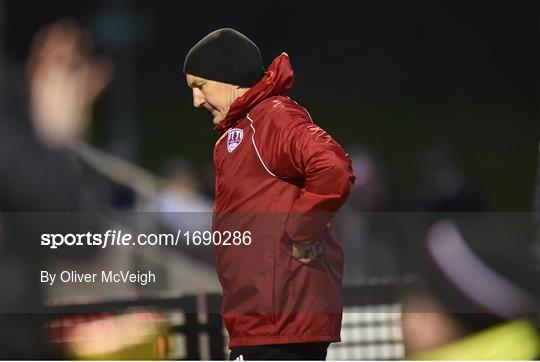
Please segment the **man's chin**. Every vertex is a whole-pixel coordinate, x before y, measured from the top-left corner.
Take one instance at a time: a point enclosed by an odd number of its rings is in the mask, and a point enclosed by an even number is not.
[[[217,116],[213,118],[213,124],[217,126],[218,124],[222,122],[224,118],[219,116]]]

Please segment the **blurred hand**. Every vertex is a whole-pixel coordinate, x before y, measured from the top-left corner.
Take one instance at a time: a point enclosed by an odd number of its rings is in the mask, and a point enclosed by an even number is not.
[[[299,244],[293,242],[292,247],[292,256],[299,261],[303,263],[307,264],[311,262],[324,252],[324,248],[320,242],[316,242],[305,245]]]
[[[46,141],[57,143],[64,143],[82,135],[86,129],[90,115],[91,108],[96,98],[110,81],[112,71],[109,61],[103,58],[99,58],[92,54],[93,45],[91,36],[74,22],[69,20],[65,20],[40,29],[33,42],[27,66],[29,80],[31,108],[36,130]]]
[[[131,312],[121,315],[90,315],[66,317],[56,323],[51,331],[57,342],[61,342],[68,358],[82,360],[119,360],[164,359],[168,354],[169,345],[166,340],[169,329],[168,323],[160,313],[140,311],[138,312]]]

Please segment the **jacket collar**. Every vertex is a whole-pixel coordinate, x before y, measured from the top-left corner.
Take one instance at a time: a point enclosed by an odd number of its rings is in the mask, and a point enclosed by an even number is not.
[[[268,68],[263,78],[246,92],[243,96],[235,100],[232,104],[225,118],[219,124],[214,127],[214,131],[224,132],[235,125],[241,119],[246,116],[252,108],[263,100],[272,96],[280,95],[284,95],[292,88],[294,81],[294,74],[287,53],[283,53],[275,58]]]

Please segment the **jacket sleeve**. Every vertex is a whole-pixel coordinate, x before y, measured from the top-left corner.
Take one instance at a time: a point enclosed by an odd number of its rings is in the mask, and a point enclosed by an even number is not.
[[[319,238],[334,214],[345,201],[355,178],[352,171],[350,158],[339,144],[333,140],[331,136],[311,121],[308,114],[298,109],[291,112],[280,111],[273,121],[272,129],[265,143],[270,145],[268,152],[270,169],[275,171],[276,175],[286,181],[300,186],[300,194],[291,207],[285,229],[289,238],[298,243],[309,243]]]

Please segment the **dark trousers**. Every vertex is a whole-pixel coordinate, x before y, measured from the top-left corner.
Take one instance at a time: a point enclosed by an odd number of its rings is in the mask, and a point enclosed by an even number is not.
[[[325,360],[329,343],[325,342],[321,343],[302,343],[280,344],[271,345],[249,346],[233,347],[228,360]]]

